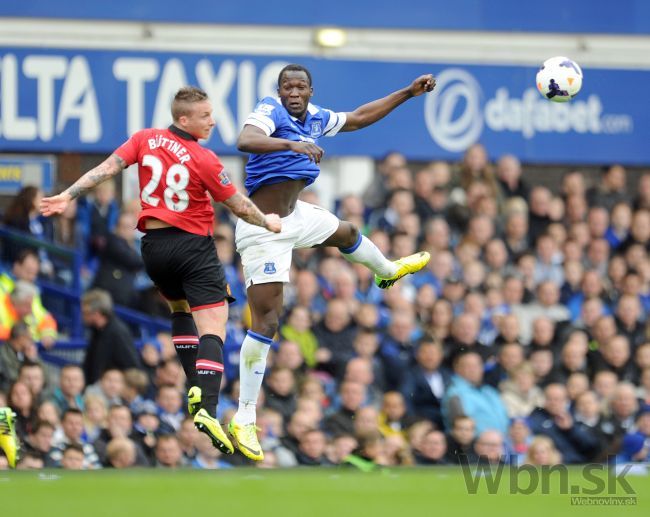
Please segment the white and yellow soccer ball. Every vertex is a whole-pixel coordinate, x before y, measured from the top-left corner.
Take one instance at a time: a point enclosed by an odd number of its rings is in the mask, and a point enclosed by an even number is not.
[[[543,96],[553,102],[567,102],[577,95],[582,86],[583,78],[583,74],[579,65],[574,61],[566,57],[560,56],[547,59],[536,74],[536,84],[538,89]]]

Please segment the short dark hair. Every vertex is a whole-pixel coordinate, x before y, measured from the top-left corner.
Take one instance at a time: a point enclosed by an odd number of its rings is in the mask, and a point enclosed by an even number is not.
[[[29,257],[33,257],[40,262],[39,254],[32,248],[24,248],[17,254],[13,264],[23,264],[25,260]]]
[[[278,87],[280,87],[283,74],[286,72],[294,71],[303,72],[307,75],[309,85],[312,86],[312,77],[310,72],[304,66],[297,64],[289,64],[284,67],[280,72],[278,76]]]
[[[80,453],[85,456],[84,450],[82,445],[77,443],[70,443],[65,446],[63,453],[64,455],[69,451],[75,451]]]
[[[79,415],[83,417],[83,413],[80,409],[76,408],[67,408],[63,413],[62,417],[62,421],[65,420],[66,416],[71,415]]]
[[[38,368],[42,371],[44,371],[44,368],[42,364],[38,362],[27,359],[19,366],[19,372],[22,372],[24,369],[34,367]]]
[[[19,321],[11,327],[9,339],[12,340],[22,337],[27,336],[31,337],[31,332],[29,328],[25,322]]]
[[[34,424],[31,430],[31,435],[35,434],[40,430],[46,428],[51,430],[54,431],[56,430],[55,426],[51,423],[47,421],[43,420],[37,420]]]
[[[172,102],[171,109],[172,117],[174,121],[177,121],[181,116],[188,115],[189,111],[189,104],[204,101],[208,99],[207,93],[203,90],[194,86],[184,86],[177,91]]]

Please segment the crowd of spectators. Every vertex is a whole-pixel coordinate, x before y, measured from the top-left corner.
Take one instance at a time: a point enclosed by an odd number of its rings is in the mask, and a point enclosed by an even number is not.
[[[413,171],[400,153],[390,153],[379,164],[376,177],[363,195],[343,195],[331,209],[356,225],[392,259],[426,249],[433,256],[427,268],[384,291],[375,287],[370,270],[346,262],[335,248],[295,250],[291,283],[285,287],[286,313],[269,361],[258,409],[258,425],[265,458],[259,468],[349,464],[365,470],[384,465],[438,465],[480,461],[539,465],[601,462],[616,454],[620,462],[650,460],[650,335],[646,320],[650,304],[650,172],[631,179],[621,165],[607,166],[596,176],[571,169],[553,189],[527,182],[517,158],[507,154],[492,165],[483,146],[471,145],[458,165],[437,161]],[[43,250],[24,250],[5,243],[2,253],[7,268],[0,281],[0,406],[8,405],[16,412],[23,451],[20,467],[121,468],[132,466],[229,468],[250,463],[240,455],[224,457],[193,426],[185,408],[186,381],[167,332],[136,347],[133,334],[113,313],[113,303],[164,316],[164,307],[143,278],[135,228],[136,203],[117,204],[114,185],[107,183],[60,218],[44,221],[37,216],[39,189],[25,187],[5,212],[4,225],[83,252],[86,292],[81,303],[89,343],[84,362],[54,370],[40,359],[38,345],[53,347],[57,334],[57,322],[41,301],[36,278],[71,275]],[[227,423],[238,405],[238,348],[249,317],[229,212],[219,211],[214,241],[237,302],[232,308],[225,353],[226,373],[217,416]],[[314,190],[302,194],[306,201],[319,203]]]

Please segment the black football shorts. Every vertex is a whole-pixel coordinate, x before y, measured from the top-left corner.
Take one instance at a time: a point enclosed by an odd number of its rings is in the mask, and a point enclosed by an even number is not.
[[[230,294],[223,267],[219,260],[212,236],[201,236],[173,227],[148,230],[141,240],[141,249],[146,271],[163,296],[169,301],[187,300],[192,311],[222,305],[225,299],[231,304],[234,300]]]

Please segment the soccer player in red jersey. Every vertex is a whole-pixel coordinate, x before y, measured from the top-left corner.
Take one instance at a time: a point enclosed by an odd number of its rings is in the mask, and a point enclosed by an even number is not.
[[[235,189],[216,154],[200,145],[198,139],[207,139],[215,123],[212,113],[212,106],[205,91],[194,87],[184,87],[177,92],[171,106],[173,123],[168,129],[145,129],[138,131],[103,162],[86,173],[63,193],[41,200],[41,213],[46,216],[62,213],[70,202],[134,163],[138,163],[141,206],[138,229],[146,233],[142,240],[142,254],[147,272],[168,302],[172,313],[172,336],[178,354],[191,387],[188,396],[188,407],[198,429],[207,434],[222,452],[233,454],[233,446],[216,419],[216,410],[223,369],[223,342],[230,298],[222,266],[217,256],[212,236],[214,216],[209,193],[215,201],[224,203],[235,215],[251,224],[279,234],[282,222],[277,214],[263,214],[250,199]]]

